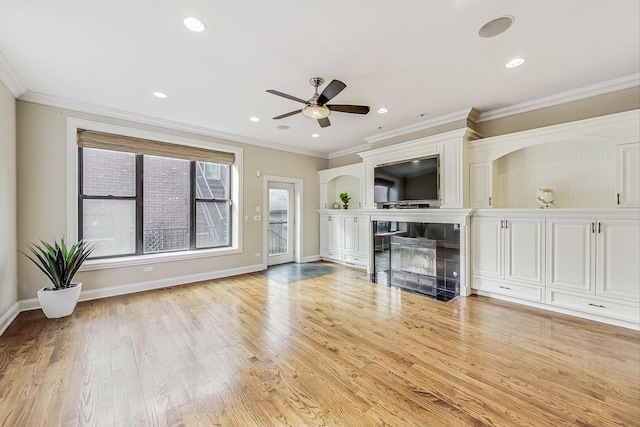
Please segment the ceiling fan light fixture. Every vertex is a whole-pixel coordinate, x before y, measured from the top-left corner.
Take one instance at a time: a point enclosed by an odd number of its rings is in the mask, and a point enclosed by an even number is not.
[[[312,104],[305,107],[302,111],[302,113],[305,117],[313,119],[321,119],[325,118],[329,116],[331,112],[329,108],[323,105],[317,105]]]

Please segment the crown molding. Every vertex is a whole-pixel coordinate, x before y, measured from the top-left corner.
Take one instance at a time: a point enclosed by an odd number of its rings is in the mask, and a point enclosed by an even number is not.
[[[630,88],[640,86],[640,74],[632,75],[588,86],[536,99],[522,103],[480,113],[476,123],[484,122],[548,107],[613,92]]]
[[[7,88],[12,94],[15,98],[19,98],[23,94],[25,93],[25,89],[13,71],[11,67],[0,50],[0,80]]]
[[[357,146],[344,149],[329,153],[328,155],[328,159],[332,159],[343,156],[351,154],[356,154],[361,151],[369,148],[369,144],[362,144]]]
[[[251,138],[203,127],[154,117],[136,113],[91,104],[34,92],[28,91],[22,95],[18,99],[22,101],[34,103],[112,118],[179,131],[240,143],[315,157],[328,159],[328,154],[320,152]]]
[[[466,120],[475,110],[472,108],[468,108],[463,110],[425,120],[409,125],[398,128],[385,132],[363,138],[370,144],[378,142],[395,137],[402,136],[415,132],[424,130],[462,120]]]

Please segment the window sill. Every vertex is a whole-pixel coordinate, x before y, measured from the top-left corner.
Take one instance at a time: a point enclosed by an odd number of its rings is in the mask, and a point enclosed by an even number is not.
[[[105,259],[89,260],[85,261],[79,271],[88,271],[115,268],[144,265],[204,258],[229,255],[242,253],[242,250],[236,247],[229,248],[220,248],[167,253],[163,253],[122,257]]]

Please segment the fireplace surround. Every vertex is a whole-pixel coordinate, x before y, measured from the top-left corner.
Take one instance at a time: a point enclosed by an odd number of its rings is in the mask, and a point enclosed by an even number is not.
[[[395,287],[443,301],[447,301],[460,295],[461,264],[460,259],[460,225],[456,223],[438,223],[391,221],[373,221],[373,269],[372,280],[377,283]]]

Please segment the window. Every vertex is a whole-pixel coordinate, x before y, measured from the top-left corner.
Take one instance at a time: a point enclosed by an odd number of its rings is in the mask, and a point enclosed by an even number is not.
[[[232,181],[231,165],[200,160],[203,156],[180,153],[177,158],[154,154],[158,152],[139,145],[135,151],[143,151],[143,154],[103,148],[109,144],[91,142],[90,138],[83,140],[79,130],[78,232],[80,238],[96,242],[96,249],[90,258],[105,258],[213,248],[231,247],[232,241]],[[135,145],[128,142],[126,151],[134,151]]]

